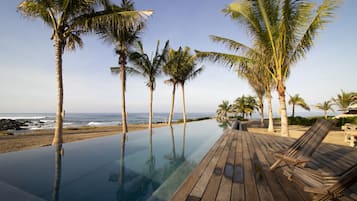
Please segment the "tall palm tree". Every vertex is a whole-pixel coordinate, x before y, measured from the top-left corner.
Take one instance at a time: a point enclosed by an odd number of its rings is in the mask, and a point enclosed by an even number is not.
[[[324,103],[319,103],[315,105],[316,108],[324,111],[324,116],[326,120],[327,118],[327,112],[330,111],[334,112],[333,108],[332,105],[333,107],[333,102],[330,100],[326,101],[322,102]]]
[[[292,105],[292,117],[294,117],[295,113],[295,107],[296,105],[302,107],[304,109],[309,111],[310,109],[310,108],[303,98],[298,95],[300,94],[296,94],[293,96],[290,95],[290,98],[288,102],[289,105]]]
[[[183,120],[185,124],[186,122],[186,113],[185,96],[185,92],[184,88],[186,81],[193,79],[199,75],[203,70],[203,67],[197,67],[196,59],[195,55],[190,54],[190,49],[189,47],[185,47],[180,54],[181,59],[180,60],[181,64],[181,68],[179,70],[179,81],[178,81],[181,86],[182,92],[183,115]],[[181,51],[181,48],[178,50]]]
[[[276,0],[265,1],[261,0],[244,0],[240,1],[236,1],[229,5],[223,12],[228,15],[233,19],[236,20],[245,26],[248,30],[253,39],[254,45],[270,51],[273,59],[273,66],[267,66],[267,69],[272,76],[276,85],[279,97],[281,116],[281,135],[289,137],[285,95],[286,88],[285,82],[289,74],[291,66],[297,63],[308,51],[313,45],[313,41],[318,33],[331,18],[334,14],[334,11],[338,4],[336,0],[324,0],[322,4],[316,9],[313,3],[305,1],[298,1],[288,0],[284,1]]]
[[[332,100],[336,106],[338,106],[341,111],[345,112],[349,109],[347,108],[353,104],[357,103],[357,93],[355,92],[345,92],[342,90],[341,89],[341,93],[337,95],[337,97],[332,99]]]
[[[117,24],[110,26],[103,26],[98,28],[97,30],[103,40],[115,45],[115,52],[118,56],[118,61],[119,67],[111,67],[111,71],[112,73],[120,76],[122,89],[121,93],[122,99],[122,132],[125,133],[128,131],[127,126],[127,121],[126,100],[125,96],[126,86],[126,75],[127,71],[131,71],[126,66],[129,53],[131,49],[134,45],[139,39],[139,32],[143,29],[144,25],[143,21],[134,25],[127,25],[125,21],[118,21]],[[134,3],[129,0],[123,0],[120,6],[111,5],[108,9],[121,12],[135,12]]]
[[[218,105],[218,108],[216,112],[217,114],[217,118],[220,120],[226,120],[228,117],[228,113],[231,112],[232,106],[232,105],[228,103],[230,102],[228,100],[224,100],[223,102],[222,100],[222,103]]]
[[[65,49],[74,49],[77,47],[82,47],[83,43],[80,37],[82,33],[92,31],[103,26],[112,26],[120,21],[122,25],[131,26],[135,25],[143,19],[152,14],[152,11],[129,11],[122,12],[107,8],[112,6],[109,0],[79,0],[75,1],[63,0],[24,0],[18,5],[17,10],[27,17],[36,18],[40,19],[53,30],[51,38],[54,42],[57,86],[57,99],[56,122],[54,137],[52,144],[60,144],[63,142],[62,133],[64,114],[63,103],[63,89],[62,66],[62,56]]]
[[[173,115],[174,111],[174,107],[176,88],[177,84],[179,83],[179,79],[178,74],[179,74],[178,69],[178,56],[177,51],[173,50],[175,49],[170,49],[168,53],[168,56],[167,61],[163,67],[163,72],[170,77],[170,78],[164,81],[167,84],[169,84],[173,86],[172,93],[171,105],[171,109],[169,114],[168,125],[171,125],[172,123]]]
[[[146,85],[148,86],[150,94],[149,107],[149,129],[153,128],[152,127],[152,123],[153,113],[152,109],[153,101],[153,91],[155,90],[156,84],[156,77],[160,75],[162,67],[167,58],[167,54],[169,49],[169,41],[166,41],[166,42],[163,49],[162,50],[160,54],[159,49],[160,42],[158,40],[155,53],[153,57],[151,59],[144,51],[143,46],[141,42],[139,41],[137,45],[137,47],[136,51],[130,54],[129,59],[133,62],[136,72],[140,74],[145,78],[147,79],[146,81]]]
[[[171,125],[174,111],[174,104],[176,88],[179,83],[182,88],[183,110],[183,118],[186,123],[186,116],[185,99],[184,86],[186,81],[194,78],[202,71],[202,67],[196,69],[196,57],[190,53],[190,47],[181,48],[181,47],[177,50],[170,49],[167,61],[163,67],[164,73],[170,77],[165,83],[173,85],[171,108],[169,116],[168,124]]]

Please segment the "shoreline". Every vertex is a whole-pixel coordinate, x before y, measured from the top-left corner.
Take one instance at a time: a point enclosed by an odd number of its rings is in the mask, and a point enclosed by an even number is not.
[[[0,135],[0,154],[3,153],[13,152],[26,150],[46,146],[50,146],[52,142],[53,138],[54,129],[45,129],[41,130],[27,130],[25,134],[9,135]],[[65,128],[63,130],[63,139],[64,143],[72,142],[77,141],[118,134],[121,134],[122,127],[118,125],[116,126],[100,126],[94,127],[88,126]],[[128,132],[148,129],[148,124],[128,124]],[[157,128],[167,126],[167,123],[157,123],[153,124],[153,128]],[[172,124],[177,124],[176,122]]]

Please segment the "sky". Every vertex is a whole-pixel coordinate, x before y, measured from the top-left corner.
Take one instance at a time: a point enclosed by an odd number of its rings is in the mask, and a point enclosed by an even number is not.
[[[52,30],[39,20],[27,19],[15,10],[21,0],[2,0],[0,9],[0,113],[40,113],[45,112],[52,113],[56,112],[56,84],[53,41],[50,40]],[[336,18],[322,30],[314,42],[314,47],[307,53],[306,57],[293,66],[291,73],[286,83],[287,97],[298,93],[311,106],[334,97],[343,90],[347,92],[357,91],[356,77],[357,73],[357,15],[355,11],[357,7],[357,0],[345,0],[336,13]],[[136,9],[151,9],[155,12],[147,21],[147,25],[141,36],[145,51],[149,54],[154,51],[158,39],[163,45],[166,40],[170,40],[170,47],[176,49],[181,46],[189,46],[192,50],[211,51],[226,51],[223,47],[210,41],[209,35],[216,35],[226,37],[250,45],[249,35],[244,27],[223,14],[221,10],[234,0],[182,0],[178,1],[168,0],[134,0]],[[120,78],[110,73],[110,67],[117,66],[118,58],[114,51],[114,45],[104,42],[94,34],[83,36],[84,48],[68,52],[63,55],[64,107],[67,113],[91,113],[98,112],[113,113],[120,112],[121,107]],[[188,82],[185,87],[187,112],[215,112],[218,106],[224,99],[232,102],[238,97],[245,95],[255,95],[246,81],[239,78],[235,72],[222,65],[209,62],[205,62],[198,64],[204,66],[204,72],[195,79]],[[142,77],[127,77],[127,112],[148,112],[149,92]],[[157,81],[157,87],[154,93],[154,112],[168,112],[170,108],[172,86],[164,84],[165,76],[161,76]],[[176,92],[175,112],[182,112],[181,89]],[[276,114],[279,107],[277,93],[273,91],[273,109]],[[288,105],[288,114],[292,110]],[[297,113],[304,111],[297,108]],[[311,112],[319,112],[313,108]],[[120,4],[118,0],[112,1]]]

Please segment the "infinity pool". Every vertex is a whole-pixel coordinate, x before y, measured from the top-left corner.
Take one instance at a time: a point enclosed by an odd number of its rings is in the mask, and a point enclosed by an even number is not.
[[[61,147],[44,147],[27,151],[0,154],[0,183],[44,200],[61,201],[124,201],[147,200],[168,200],[193,169],[200,161],[223,132],[215,120],[207,120],[198,122],[176,125],[172,127],[157,128],[152,130],[152,134],[147,130],[143,131],[131,132],[126,135],[116,135],[64,144],[61,152]],[[1,195],[4,189],[0,193],[1,200],[13,200],[11,194]]]

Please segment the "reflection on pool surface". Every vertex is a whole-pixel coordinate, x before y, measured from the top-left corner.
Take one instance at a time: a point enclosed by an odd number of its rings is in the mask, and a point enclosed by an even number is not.
[[[127,201],[138,200],[168,200],[191,171],[200,161],[222,133],[222,129],[218,125],[215,120],[206,120],[208,121],[193,122],[186,125],[181,124],[170,127],[166,127],[143,131],[131,132],[126,135],[117,135],[64,144],[63,147],[46,147],[20,152],[0,154],[0,181],[45,200],[55,200],[87,201],[96,200],[115,201],[123,200]]]

